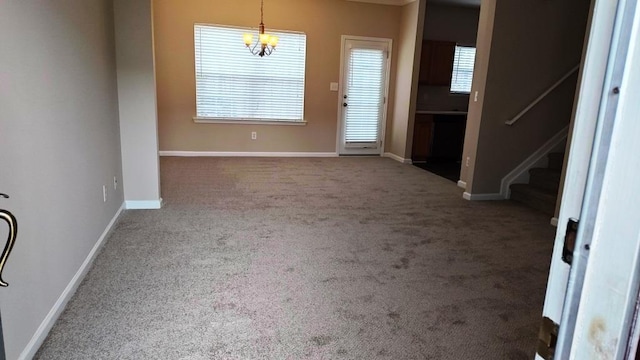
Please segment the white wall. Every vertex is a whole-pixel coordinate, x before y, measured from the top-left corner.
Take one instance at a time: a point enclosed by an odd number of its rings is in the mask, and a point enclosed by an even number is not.
[[[112,6],[110,0],[22,0],[0,2],[0,191],[12,195],[10,200],[0,200],[0,207],[12,211],[19,221],[18,239],[3,275],[11,286],[0,289],[0,308],[8,360],[18,358],[33,338],[34,352],[53,322],[44,322],[47,316],[53,321],[57,314],[54,307],[76,274],[123,203],[123,189],[113,190],[113,176],[121,180],[121,167]],[[0,239],[6,239],[6,226],[0,225]],[[107,203],[103,202],[102,186],[107,186]]]
[[[124,183],[124,192],[127,208],[157,208],[161,207],[159,173],[156,91],[153,38],[152,9],[151,0],[114,0],[116,39],[118,92]]]

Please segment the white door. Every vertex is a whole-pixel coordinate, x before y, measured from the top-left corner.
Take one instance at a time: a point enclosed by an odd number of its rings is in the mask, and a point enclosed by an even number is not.
[[[595,254],[592,241],[598,216],[598,208],[603,196],[603,182],[608,160],[615,120],[620,82],[624,71],[624,60],[629,43],[628,33],[623,36],[625,6],[626,0],[596,0],[593,19],[588,30],[588,41],[581,70],[579,83],[580,89],[575,114],[575,122],[572,132],[567,171],[545,301],[543,316],[558,325],[557,343],[553,359],[585,359],[598,357],[576,357],[577,348],[572,346],[574,339],[582,331],[599,330],[608,328],[607,324],[590,324],[595,327],[576,326],[581,304],[585,299],[582,295],[589,261]],[[571,261],[563,260],[568,223],[571,218],[579,222]],[[589,297],[601,297],[605,292],[591,292]],[[604,334],[597,333],[595,341],[599,343]],[[539,351],[535,359],[543,359]]]
[[[342,67],[341,72],[342,76],[339,107],[340,111],[338,146],[339,155],[378,155],[382,153],[387,98],[391,43],[390,39],[368,39],[355,37],[343,36],[342,40],[343,46]]]

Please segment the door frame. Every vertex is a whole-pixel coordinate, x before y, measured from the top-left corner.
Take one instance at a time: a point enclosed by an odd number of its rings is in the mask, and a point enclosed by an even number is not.
[[[582,268],[571,269],[567,296],[562,320],[574,334],[559,334],[558,341],[567,350],[563,352],[573,359],[584,359],[605,356],[612,359],[630,359],[636,345],[628,342],[633,336],[633,325],[640,283],[640,223],[636,220],[640,207],[637,202],[640,192],[635,182],[630,180],[640,176],[640,162],[637,157],[640,147],[636,137],[640,130],[637,115],[639,110],[640,70],[640,7],[637,0],[619,0],[613,34],[609,62],[610,67],[601,104],[602,124],[598,130],[584,203],[583,216],[585,220],[584,236],[578,231],[574,256],[582,262]],[[601,296],[585,296],[596,293]]]
[[[590,246],[595,234],[594,227],[599,222],[601,194],[606,165],[611,156],[609,152],[616,113],[619,106],[614,89],[619,86],[625,67],[624,61],[629,43],[620,33],[624,12],[624,5],[638,0],[619,0],[613,1],[593,0],[591,12],[594,16],[590,21],[579,81],[579,92],[567,167],[567,172],[549,277],[543,315],[560,325],[555,356],[565,359],[573,358],[575,350],[586,345],[584,333],[589,328],[577,322],[580,309],[585,298],[581,297],[584,285],[589,287],[589,281],[585,282],[587,271],[588,259],[596,254],[597,249]],[[572,265],[567,265],[561,260],[567,223],[570,218],[580,219]],[[610,275],[616,269],[600,267],[597,271]],[[603,289],[596,298],[607,299],[610,295]],[[542,358],[536,353],[536,359]]]
[[[590,162],[592,153],[607,70],[617,4],[608,1],[594,0],[594,5],[591,10],[593,17],[587,32],[583,57],[578,80],[578,93],[574,115],[574,120],[570,134],[570,144],[566,169],[566,177],[563,190],[553,253],[549,275],[544,306],[543,315],[557,323],[561,320],[569,275],[570,266],[561,260],[566,229],[569,219],[580,219]]]
[[[343,126],[342,106],[344,91],[345,55],[345,47],[347,40],[364,41],[369,41],[386,42],[388,49],[388,58],[386,64],[386,73],[384,95],[386,100],[383,105],[380,134],[380,139],[379,156],[383,156],[386,143],[385,139],[386,133],[387,121],[388,105],[390,101],[389,95],[392,55],[393,55],[393,40],[388,38],[371,37],[348,35],[341,35],[340,59],[339,84],[338,94],[336,144],[336,154],[340,157],[340,149]]]

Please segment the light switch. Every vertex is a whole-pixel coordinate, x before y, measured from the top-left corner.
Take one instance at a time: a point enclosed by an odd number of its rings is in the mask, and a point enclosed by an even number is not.
[[[337,91],[339,90],[339,86],[337,82],[331,82],[330,85],[330,91]]]

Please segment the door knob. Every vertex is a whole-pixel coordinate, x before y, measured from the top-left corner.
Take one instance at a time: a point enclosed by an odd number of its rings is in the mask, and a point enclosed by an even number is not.
[[[15,217],[9,211],[0,209],[0,219],[4,220],[9,226],[9,231],[6,243],[4,249],[0,258],[0,287],[7,287],[9,284],[2,280],[2,272],[9,256],[15,243],[15,240],[17,236],[17,221]],[[1,194],[0,192],[0,197],[9,198],[6,194]]]

